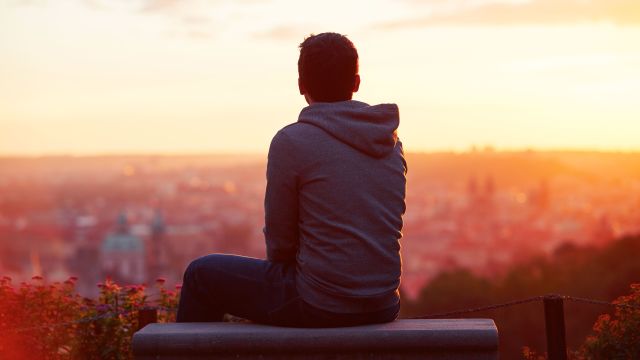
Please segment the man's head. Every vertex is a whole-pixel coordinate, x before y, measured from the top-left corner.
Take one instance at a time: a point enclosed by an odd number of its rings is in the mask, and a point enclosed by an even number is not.
[[[346,36],[335,33],[320,33],[322,34],[308,36],[300,45],[300,54],[298,62],[299,84],[300,93],[305,96],[308,103],[317,102],[333,102],[350,100],[359,87],[360,79],[358,73],[358,54],[354,45]]]

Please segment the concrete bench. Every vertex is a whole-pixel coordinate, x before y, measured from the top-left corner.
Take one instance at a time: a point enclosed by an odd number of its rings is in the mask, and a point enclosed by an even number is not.
[[[498,331],[492,319],[452,319],[412,320],[407,319],[385,324],[340,328],[306,329],[275,327],[248,323],[183,323],[149,324],[133,336],[133,351],[136,359],[343,359],[498,359]]]

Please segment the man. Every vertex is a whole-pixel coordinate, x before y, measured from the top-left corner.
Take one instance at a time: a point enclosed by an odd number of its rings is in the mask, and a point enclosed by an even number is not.
[[[309,105],[301,111],[298,121],[280,130],[272,140],[268,156],[264,230],[267,252],[267,260],[230,255],[213,254],[193,261],[185,272],[177,320],[181,322],[220,321],[225,313],[263,323],[286,326],[315,327],[347,326],[394,321],[400,309],[399,291],[401,264],[399,243],[405,209],[406,162],[396,132],[399,122],[398,107],[393,104],[369,105],[351,99],[360,86],[357,50],[349,39],[337,33],[323,33],[309,37],[301,44],[298,63],[299,89]]]

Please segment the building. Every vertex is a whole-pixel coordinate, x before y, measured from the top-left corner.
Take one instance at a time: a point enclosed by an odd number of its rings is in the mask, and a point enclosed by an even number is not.
[[[108,277],[120,284],[139,284],[146,281],[145,255],[144,244],[142,240],[130,233],[129,224],[125,214],[121,213],[118,218],[115,231],[107,235],[101,245],[100,250],[101,264],[104,277]]]

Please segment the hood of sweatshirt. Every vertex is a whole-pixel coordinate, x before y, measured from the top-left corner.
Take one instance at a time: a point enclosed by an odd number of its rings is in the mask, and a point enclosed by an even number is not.
[[[339,102],[327,103],[315,103],[302,109],[298,121],[319,127],[337,139],[373,157],[383,157],[392,152],[398,140],[397,131],[399,124],[399,111],[396,104],[381,104],[372,106],[365,103],[353,100]]]

